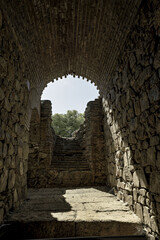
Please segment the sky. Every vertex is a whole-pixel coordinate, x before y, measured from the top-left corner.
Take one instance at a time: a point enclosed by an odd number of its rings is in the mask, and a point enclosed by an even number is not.
[[[75,77],[68,75],[67,78],[63,78],[50,83],[47,86],[44,90],[41,97],[42,100],[50,100],[52,103],[52,112],[53,114],[57,113],[61,113],[63,114],[67,112],[67,110],[76,110],[80,113],[83,113],[85,110],[88,102],[93,100],[99,96],[99,92],[94,84],[91,84],[90,80],[87,83],[86,79]]]

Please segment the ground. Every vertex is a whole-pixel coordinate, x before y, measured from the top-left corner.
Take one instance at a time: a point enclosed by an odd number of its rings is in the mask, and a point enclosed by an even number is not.
[[[19,224],[26,237],[58,237],[91,236],[105,236],[128,235],[137,235],[142,233],[142,228],[140,220],[132,211],[130,211],[128,206],[117,200],[113,194],[109,193],[107,187],[89,187],[87,188],[81,188],[71,189],[63,188],[33,189],[29,189],[28,194],[28,198],[17,212],[11,213],[8,217],[8,221],[15,224]]]

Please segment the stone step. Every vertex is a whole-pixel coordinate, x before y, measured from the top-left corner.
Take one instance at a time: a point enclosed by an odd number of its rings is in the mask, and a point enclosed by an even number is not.
[[[57,162],[52,162],[52,165],[56,165],[54,166],[58,165],[56,166],[60,165],[63,166],[61,165],[72,166],[89,166],[89,164],[85,162],[79,163],[80,162],[66,161],[55,161]]]
[[[71,155],[76,155],[80,157],[81,156],[82,156],[84,155],[80,152],[66,151],[61,151],[57,152],[59,151],[54,151],[53,154],[53,156],[59,156],[63,155],[62,156],[69,155],[73,156]]]
[[[69,168],[60,167],[50,166],[54,169],[62,172],[67,170],[68,171],[76,172],[79,171],[88,172],[91,170],[88,168],[77,168],[73,167]]]
[[[56,165],[60,165],[58,164],[63,165],[68,165],[66,166],[76,165],[77,167],[77,165],[81,166],[85,166],[83,165],[88,166],[90,165],[86,162],[81,162],[81,163],[77,161],[62,161],[64,160],[60,161],[61,160],[54,162],[53,160],[52,164]]]
[[[103,237],[107,236],[111,239],[116,236],[120,239],[139,240],[146,239],[142,236],[143,232],[143,228],[140,220],[133,212],[129,210],[129,207],[116,200],[116,196],[109,193],[107,187],[94,187],[76,188],[65,188],[31,189],[28,190],[28,199],[21,205],[20,209],[9,214],[6,220],[6,223],[11,224],[17,232],[17,236],[21,236],[21,239],[48,238],[66,238],[71,239],[78,236],[77,240],[81,237],[85,237],[85,239],[96,236]],[[140,237],[135,236],[133,235],[140,235]]]
[[[77,161],[55,161],[57,162],[52,162],[52,166],[57,167],[59,166],[60,167],[64,166],[62,167],[66,168],[77,167],[81,168],[85,167],[89,168],[89,164],[86,162],[81,162],[81,163]]]
[[[147,240],[146,236],[142,235],[139,235],[135,236],[123,236],[107,237],[108,236],[104,237],[97,236],[93,237],[95,236],[91,237],[82,237],[66,238],[57,238],[43,239],[40,240]]]
[[[73,149],[80,150],[84,147],[78,146],[69,146],[63,145],[65,146],[59,145],[55,145],[54,147],[55,149],[60,148],[58,149],[63,149],[67,150],[68,148],[68,150]]]
[[[55,161],[57,162],[52,162],[53,165],[64,165],[71,166],[75,165],[76,166],[89,166],[89,164],[85,162],[79,163],[80,162],[70,161]]]
[[[76,170],[81,171],[90,171],[90,170],[89,166],[74,166],[70,165],[72,166],[58,165],[53,165],[55,164],[51,165],[52,168],[57,169],[62,171],[62,170],[66,171],[64,170],[73,170],[78,171]]]
[[[64,238],[66,237],[60,238],[39,238],[39,240],[147,240],[146,236],[142,235],[139,235],[135,236],[117,236],[103,237],[99,236],[87,237],[70,237]],[[32,239],[24,237],[21,230],[19,232],[16,225],[10,225],[6,230],[8,231],[6,231],[1,234],[1,231],[0,234],[1,238],[0,239],[3,240],[15,239],[18,240],[33,240],[38,238],[32,238]]]
[[[89,163],[87,161],[82,158],[76,158],[76,156],[54,156],[53,161],[54,163],[61,162],[67,162],[65,163],[73,162],[81,164],[82,163]]]

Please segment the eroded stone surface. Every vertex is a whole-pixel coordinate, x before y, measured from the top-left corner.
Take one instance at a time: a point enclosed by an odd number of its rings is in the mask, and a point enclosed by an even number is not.
[[[66,224],[76,225],[76,229],[73,235],[72,231],[65,229],[67,236],[78,236],[91,235],[89,236],[98,235],[124,235],[124,233],[121,229],[125,227],[125,235],[134,235],[142,233],[142,228],[141,221],[133,212],[129,210],[129,207],[124,204],[120,201],[117,201],[116,197],[112,194],[108,193],[107,187],[91,187],[93,188],[88,188],[68,189],[64,188],[60,189],[30,189],[28,194],[28,198],[18,211],[9,215],[8,219],[6,220],[13,223],[18,221],[25,228],[25,224],[33,227],[36,222],[44,223],[44,227],[49,221],[51,226],[55,226],[53,227],[57,229],[57,225],[61,225],[63,229]],[[60,237],[65,235],[62,231],[54,233]],[[86,230],[86,223],[88,227],[88,230]],[[37,227],[37,233],[39,230]],[[49,237],[48,235],[43,237]],[[48,227],[49,229],[49,222]]]
[[[104,141],[103,122],[102,99],[98,98],[88,103],[85,113],[85,122],[81,125],[79,130],[77,130],[72,138],[64,138],[55,135],[53,128],[51,126],[51,102],[48,100],[41,101],[41,113],[39,118],[37,111],[33,110],[32,115],[30,128],[29,147],[28,177],[28,186],[33,188],[52,187],[67,187],[90,186],[96,184],[106,184],[106,178],[105,173],[106,165],[104,155]]]
[[[139,1],[128,0],[88,1],[46,1],[16,1],[0,0],[0,115],[0,182],[0,223],[10,209],[16,208],[26,196],[27,182],[27,168],[28,158],[26,148],[28,144],[28,132],[30,124],[31,113],[33,109],[37,109],[38,114],[40,114],[40,96],[47,83],[56,78],[69,74],[85,77],[95,83],[100,90],[101,97],[103,97],[105,147],[101,150],[105,154],[104,165],[100,168],[107,178],[106,182],[115,188],[118,198],[128,203],[129,207],[140,216],[151,239],[160,238],[160,212],[159,208],[160,198],[160,159],[160,148],[159,144],[160,124],[159,104],[160,90],[159,86],[160,72],[160,46],[159,42],[160,30],[159,26],[160,18],[160,8],[158,0]],[[42,154],[43,163],[46,155]],[[95,140],[90,138],[93,146]],[[73,180],[76,175],[71,175]],[[145,196],[142,190],[146,191]]]

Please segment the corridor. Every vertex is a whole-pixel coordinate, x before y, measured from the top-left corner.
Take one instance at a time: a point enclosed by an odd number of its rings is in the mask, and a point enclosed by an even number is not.
[[[140,220],[133,212],[128,209],[130,208],[120,201],[118,201],[116,197],[108,191],[107,187],[88,187],[86,188],[79,188],[71,189],[65,188],[33,189],[29,190],[27,199],[23,204],[20,209],[8,216],[8,222],[15,224],[17,229],[21,230],[24,238],[49,238],[72,237],[95,236],[113,236],[136,235],[142,234],[142,226]]]

